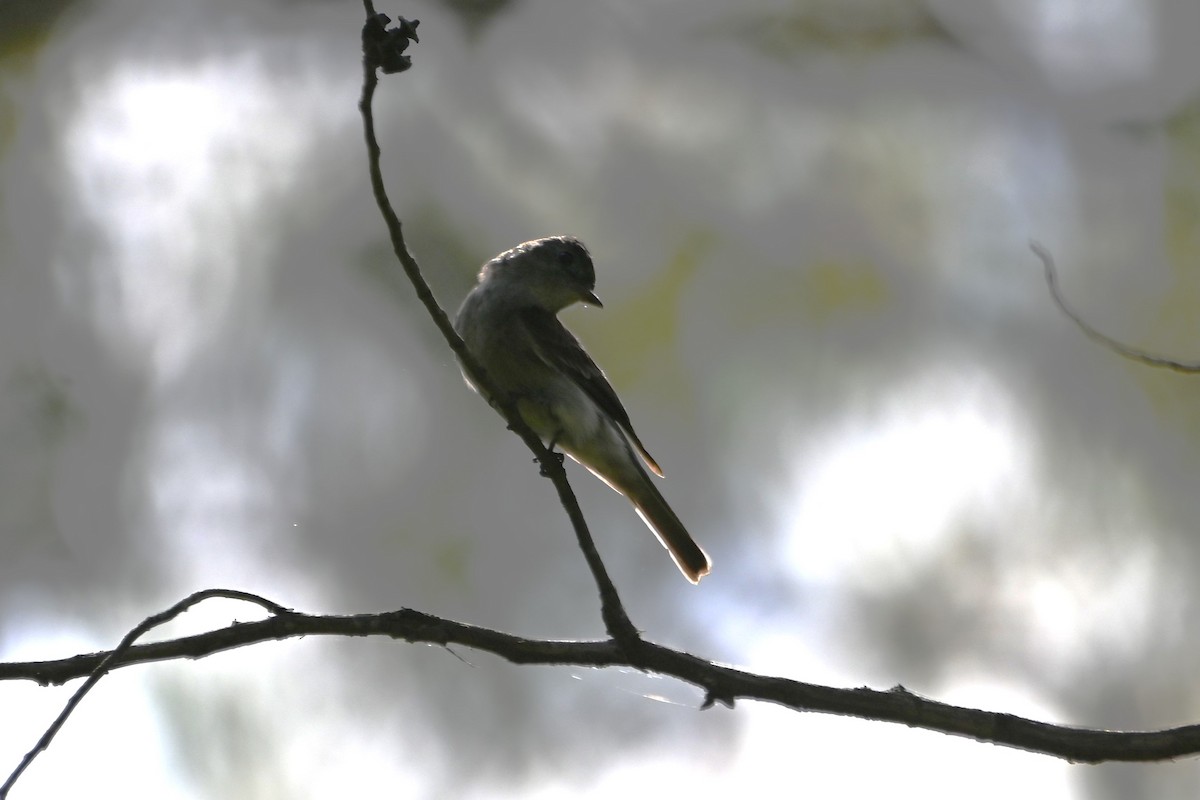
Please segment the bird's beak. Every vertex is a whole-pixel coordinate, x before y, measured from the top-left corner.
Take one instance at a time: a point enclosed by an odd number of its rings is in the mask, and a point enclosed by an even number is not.
[[[581,294],[581,299],[585,304],[603,308],[603,304],[593,291],[588,291]]]

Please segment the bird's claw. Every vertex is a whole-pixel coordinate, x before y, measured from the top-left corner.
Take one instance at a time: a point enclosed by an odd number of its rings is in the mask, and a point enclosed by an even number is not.
[[[533,460],[540,464],[539,474],[543,477],[550,477],[550,471],[546,462],[542,457],[538,457]],[[561,468],[565,457],[563,453],[550,450],[548,453],[548,457],[553,459],[557,462],[557,466]]]

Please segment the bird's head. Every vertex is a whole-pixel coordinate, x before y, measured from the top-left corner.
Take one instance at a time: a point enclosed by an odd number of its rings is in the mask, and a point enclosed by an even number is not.
[[[479,277],[480,282],[503,283],[511,289],[520,288],[531,304],[554,313],[576,302],[602,307],[602,303],[594,293],[595,281],[594,265],[588,251],[578,239],[566,236],[556,236],[529,241],[500,254],[484,265]]]

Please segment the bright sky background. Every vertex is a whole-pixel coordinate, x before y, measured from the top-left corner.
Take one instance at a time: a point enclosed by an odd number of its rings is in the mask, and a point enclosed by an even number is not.
[[[605,309],[564,314],[611,377],[668,478],[662,489],[716,564],[700,588],[687,586],[624,501],[579,469],[570,474],[634,620],[650,638],[749,669],[839,686],[903,686],[936,699],[1077,725],[1158,729],[1200,719],[1194,683],[1200,459],[1199,381],[1129,366],[1087,341],[1051,306],[1029,240],[1055,252],[1068,296],[1102,330],[1182,358],[1198,357],[1195,198],[1200,186],[1199,59],[1200,5],[1142,0],[683,2],[566,4],[528,0],[471,23],[431,3],[379,9],[422,19],[412,72],[383,81],[376,104],[387,181],[415,251],[444,306],[453,311],[482,260],[529,237],[574,232],[592,248]],[[67,10],[54,25],[11,39],[0,70],[0,660],[46,659],[110,647],[134,624],[201,587],[242,588],[309,612],[367,612],[406,606],[532,636],[592,638],[602,632],[590,582],[553,494],[500,421],[468,390],[417,302],[382,276],[395,268],[368,187],[357,105],[359,8],[345,3],[115,1]],[[115,673],[97,687],[12,795],[155,798],[352,796],[594,798],[670,792],[701,798],[883,795],[1111,798],[1189,796],[1200,784],[1194,763],[1090,768],[910,729],[747,704],[701,712],[695,690],[626,672],[513,668],[488,657],[385,642],[302,640]],[[65,701],[70,691],[0,682],[0,772],[8,773]],[[256,609],[214,601],[167,628],[166,636],[259,617]]]

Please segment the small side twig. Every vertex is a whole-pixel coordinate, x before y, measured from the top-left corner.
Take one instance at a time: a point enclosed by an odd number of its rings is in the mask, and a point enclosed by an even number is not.
[[[402,223],[392,206],[388,197],[380,166],[381,152],[374,127],[373,98],[378,83],[377,70],[383,67],[376,54],[382,15],[376,14],[372,0],[363,0],[367,18],[363,33],[363,83],[359,106],[363,121],[371,185],[376,202],[388,229],[394,251],[417,295],[473,383],[481,389],[482,395],[496,399],[496,404],[509,426],[524,442],[541,464],[542,471],[553,483],[575,531],[576,537],[597,587],[601,602],[601,613],[608,633],[633,653],[641,640],[637,630],[629,619],[615,587],[601,559],[560,460],[546,448],[538,436],[525,423],[511,401],[496,390],[485,371],[471,355],[424,279],[418,264],[407,248]],[[414,39],[417,22],[401,18],[395,30]]]
[[[87,679],[68,701],[58,716],[46,730],[33,748],[29,751],[0,788],[0,800],[4,800],[13,786],[41,752],[45,751],[71,714],[87,694],[132,646],[137,639],[150,630],[168,622],[203,600],[219,597],[249,602],[261,606],[274,616],[290,615],[290,610],[262,597],[247,592],[217,588],[200,591],[193,594],[164,611],[149,617],[126,634],[116,648],[105,655],[90,673]]]
[[[1152,367],[1167,369],[1185,374],[1200,373],[1200,362],[1186,362],[1156,355],[1148,351],[1125,344],[1097,330],[1067,303],[1061,292],[1058,282],[1055,264],[1051,255],[1043,246],[1036,242],[1030,242],[1030,248],[1043,264],[1046,282],[1056,305],[1088,338],[1105,348],[1123,357]]]

